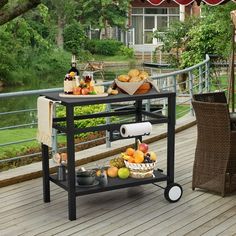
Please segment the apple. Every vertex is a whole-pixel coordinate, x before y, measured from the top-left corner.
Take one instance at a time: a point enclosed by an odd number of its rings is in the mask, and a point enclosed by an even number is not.
[[[125,167],[123,167],[119,169],[118,172],[118,177],[122,179],[127,179],[129,177],[130,173],[129,169]]]
[[[73,90],[73,94],[76,95],[80,95],[81,93],[81,88],[79,87],[74,87]]]
[[[148,145],[145,143],[140,143],[138,147],[138,150],[143,151],[141,152],[146,153],[148,150]]]
[[[89,89],[87,88],[82,88],[81,92],[83,96],[84,95],[87,95],[89,93]]]

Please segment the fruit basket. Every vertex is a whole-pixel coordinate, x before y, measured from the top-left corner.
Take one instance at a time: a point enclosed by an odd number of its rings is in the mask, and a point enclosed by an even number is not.
[[[131,95],[136,94],[143,94],[149,92],[152,87],[152,85],[148,80],[144,80],[139,82],[122,82],[117,79],[115,79],[115,82],[118,87],[122,93],[127,93]]]
[[[135,178],[146,178],[151,177],[153,176],[153,172],[157,164],[157,161],[150,163],[131,163],[125,160],[124,159],[125,166],[130,169],[130,177]]]

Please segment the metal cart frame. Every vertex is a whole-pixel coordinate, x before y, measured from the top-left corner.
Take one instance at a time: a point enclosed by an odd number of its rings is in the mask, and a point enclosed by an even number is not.
[[[64,189],[68,192],[68,202],[69,220],[76,220],[76,196],[112,190],[122,188],[163,181],[167,181],[167,186],[165,189],[165,198],[171,202],[178,201],[182,195],[182,189],[180,185],[174,183],[174,165],[175,143],[175,120],[176,94],[173,92],[165,92],[157,93],[153,88],[149,93],[136,95],[120,94],[113,96],[90,98],[68,98],[60,97],[58,93],[46,93],[41,95],[55,101],[60,101],[62,105],[66,107],[66,117],[60,118],[53,118],[53,128],[54,128],[61,132],[66,133],[67,139],[67,153],[68,157],[67,170],[67,176],[66,181],[61,181],[57,180],[57,175],[49,173],[49,149],[47,145],[42,144],[42,157],[43,179],[43,196],[44,202],[50,202],[50,181],[53,182]],[[162,171],[156,170],[153,177],[142,179],[137,179],[129,178],[125,180],[116,179],[109,178],[108,185],[104,187],[100,186],[96,186],[91,188],[81,188],[75,185],[75,158],[74,135],[82,132],[99,131],[106,130],[110,132],[110,140],[113,141],[117,139],[113,133],[113,132],[117,132],[122,124],[106,124],[94,127],[80,128],[75,127],[74,121],[80,119],[89,119],[101,117],[123,116],[126,115],[134,115],[136,122],[144,122],[143,117],[149,117],[144,121],[148,121],[153,124],[162,123],[167,123],[167,174],[163,174]],[[83,115],[79,116],[74,116],[74,107],[98,104],[109,104],[119,102],[125,102],[128,101],[134,101],[134,107],[129,110],[112,112],[104,112],[96,114]],[[168,102],[168,115],[166,116],[150,112],[144,111],[142,107],[143,100],[156,99],[157,98],[167,98]],[[176,188],[176,186],[179,193],[177,198],[171,199],[172,193],[169,197],[170,190]],[[66,122],[65,127],[60,124],[62,121]],[[132,138],[139,139],[143,138],[139,136]]]

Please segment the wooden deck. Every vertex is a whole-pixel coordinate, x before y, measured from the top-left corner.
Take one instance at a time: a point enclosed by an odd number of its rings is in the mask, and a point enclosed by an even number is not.
[[[151,184],[132,188],[123,189],[77,197],[77,221],[68,221],[67,202],[67,194],[64,190],[51,183],[51,202],[46,204],[42,202],[42,179],[37,179],[6,187],[0,189],[0,236],[7,235],[13,236],[18,235],[80,235],[97,235],[124,235],[128,236],[137,235],[153,235],[157,236],[170,235],[207,235],[211,236],[218,235],[236,235],[236,196],[232,195],[224,198],[218,195],[198,190],[194,191],[191,190],[191,183],[192,167],[196,142],[196,126],[176,135],[176,148],[175,181],[183,186],[184,192],[182,199],[178,202],[173,204],[167,202],[164,198],[162,189]],[[157,151],[159,161],[159,167],[165,170],[166,162],[166,140],[162,140],[150,145],[150,149]],[[91,163],[90,166],[95,166],[95,163]],[[161,184],[165,187],[165,181]]]

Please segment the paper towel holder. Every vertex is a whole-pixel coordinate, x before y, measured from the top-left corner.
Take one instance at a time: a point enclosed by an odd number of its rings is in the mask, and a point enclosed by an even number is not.
[[[138,137],[146,135],[150,135],[150,134],[152,130],[152,124],[149,122],[137,122],[139,123],[122,124],[120,128],[120,134],[122,138],[127,138]]]
[[[126,137],[133,138],[138,137],[141,135],[129,135]],[[150,131],[149,133],[144,133],[140,136],[150,135]],[[121,133],[125,133],[125,129],[123,127],[121,130]]]

